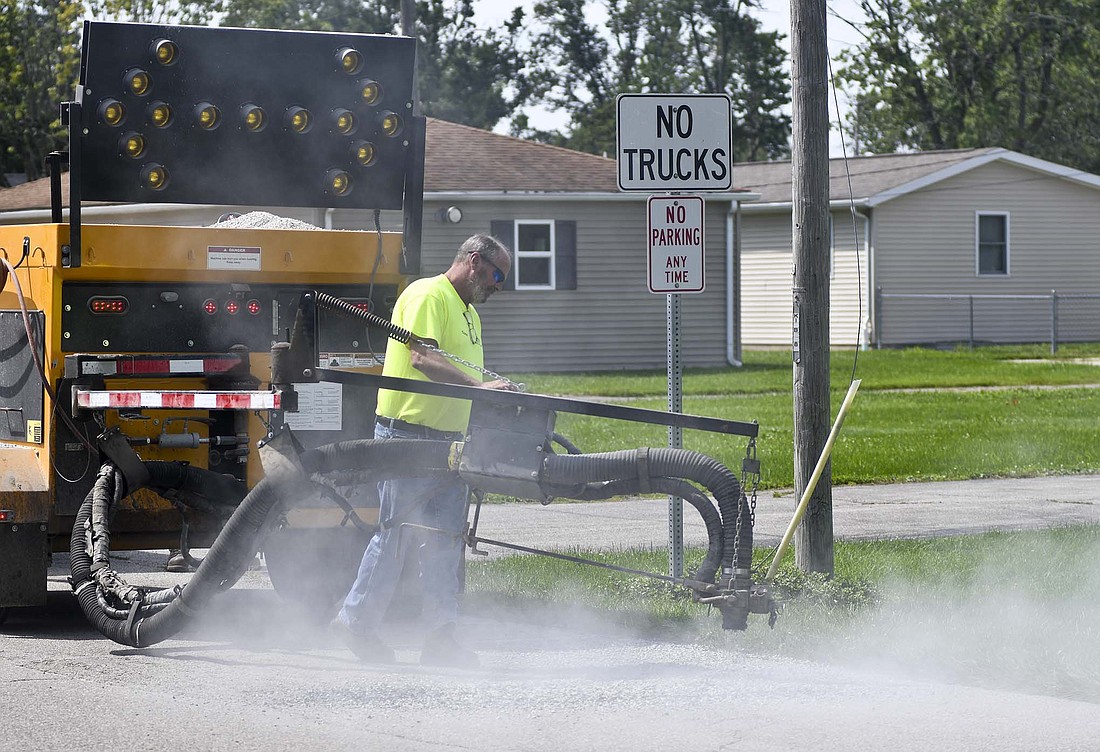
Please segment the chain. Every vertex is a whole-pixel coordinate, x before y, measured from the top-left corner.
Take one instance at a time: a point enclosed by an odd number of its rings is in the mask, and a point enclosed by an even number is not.
[[[760,470],[760,464],[756,454],[756,444],[755,437],[750,439],[747,451],[746,459],[743,463],[742,484],[742,490],[747,476],[751,481],[751,494],[749,498],[750,504],[750,522],[755,530],[755,513],[757,502],[758,491],[761,477]],[[746,465],[749,466],[746,470]]]
[[[760,464],[757,458],[755,437],[750,437],[742,467],[740,483],[740,492],[738,513],[735,532],[735,556],[740,547],[740,538],[745,502],[749,501],[750,518],[749,516],[750,529],[755,529],[755,513],[760,477]],[[751,481],[751,495],[746,496],[745,488]]]
[[[456,363],[475,370],[492,380],[500,380],[516,388],[516,391],[523,392],[527,391],[525,383],[517,383],[495,372],[477,365],[454,354],[448,352],[433,344],[421,341],[418,345],[429,351],[436,353]]]
[[[253,411],[253,415],[261,422],[266,432],[267,436],[271,437],[275,434],[272,424],[265,419],[261,411]]]

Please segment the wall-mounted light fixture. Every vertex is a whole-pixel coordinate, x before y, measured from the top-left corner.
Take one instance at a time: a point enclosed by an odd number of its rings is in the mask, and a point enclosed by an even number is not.
[[[463,213],[459,207],[453,205],[441,209],[436,212],[436,217],[440,222],[447,223],[456,224],[462,221]]]

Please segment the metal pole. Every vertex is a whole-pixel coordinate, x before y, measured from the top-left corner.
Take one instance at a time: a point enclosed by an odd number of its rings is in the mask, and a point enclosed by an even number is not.
[[[1055,355],[1057,351],[1058,335],[1058,298],[1056,290],[1051,290],[1051,347],[1050,351],[1051,355]]]
[[[680,335],[681,318],[679,294],[666,294],[668,407],[668,411],[677,413],[682,412],[682,361]],[[683,577],[684,546],[683,537],[683,502],[678,496],[668,496],[669,540],[668,557],[669,565],[669,576],[674,577]],[[668,447],[676,449],[682,448],[682,428],[671,425],[668,429]]]
[[[969,321],[969,344],[970,350],[974,348],[974,295],[968,295]]]
[[[875,342],[876,349],[882,348],[883,305],[883,290],[881,286],[877,286],[875,290],[874,326]]]

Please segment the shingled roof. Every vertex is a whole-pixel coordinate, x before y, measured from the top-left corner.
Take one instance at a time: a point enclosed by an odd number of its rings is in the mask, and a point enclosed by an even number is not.
[[[0,189],[0,212],[36,209],[47,209],[51,206],[50,191],[50,178],[42,179],[28,182],[6,189]],[[63,203],[67,208],[68,202],[68,172],[62,174],[62,185]]]
[[[565,192],[618,193],[615,160],[490,132],[429,117],[427,124],[425,192],[531,192],[556,193]]]
[[[973,148],[897,154],[890,154],[847,158],[847,167],[843,158],[829,159],[831,200],[866,199],[943,170],[960,165],[974,158],[1005,151],[997,148]],[[792,163],[788,161],[734,164],[733,179],[738,185],[760,195],[759,203],[789,203],[792,199]],[[849,172],[851,177],[851,193],[848,181]]]

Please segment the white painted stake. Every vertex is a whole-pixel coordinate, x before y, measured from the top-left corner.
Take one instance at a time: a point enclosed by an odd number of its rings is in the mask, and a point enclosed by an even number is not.
[[[796,509],[793,517],[777,550],[772,563],[765,577],[766,582],[772,580],[778,569],[780,561],[785,553],[792,537],[803,517],[809,502],[831,453],[833,445],[843,423],[846,414],[862,381],[857,379],[853,381],[839,410],[822,452]]]

